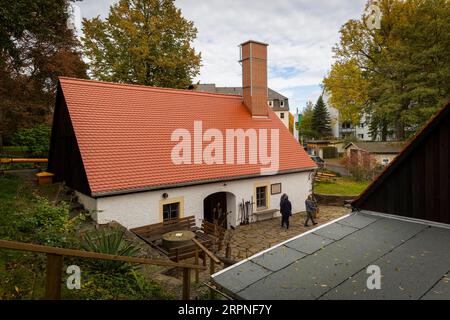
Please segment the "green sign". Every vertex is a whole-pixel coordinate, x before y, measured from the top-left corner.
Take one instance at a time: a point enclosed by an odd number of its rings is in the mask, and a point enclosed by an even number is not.
[[[302,114],[298,114],[298,129],[300,127],[302,119]]]

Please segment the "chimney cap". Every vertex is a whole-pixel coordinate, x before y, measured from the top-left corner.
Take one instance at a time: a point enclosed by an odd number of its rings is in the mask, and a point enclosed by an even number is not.
[[[258,41],[253,40],[250,40],[246,41],[240,44],[240,46],[246,45],[246,44],[250,43],[254,43],[266,46],[270,46],[266,43],[265,43]]]

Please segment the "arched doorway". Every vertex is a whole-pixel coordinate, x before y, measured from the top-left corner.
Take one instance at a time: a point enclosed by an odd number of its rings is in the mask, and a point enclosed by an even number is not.
[[[235,208],[235,197],[232,193],[226,192],[218,192],[207,196],[204,200],[204,219],[209,222],[219,225],[224,228],[228,228],[229,224],[234,225],[232,219],[234,215]]]

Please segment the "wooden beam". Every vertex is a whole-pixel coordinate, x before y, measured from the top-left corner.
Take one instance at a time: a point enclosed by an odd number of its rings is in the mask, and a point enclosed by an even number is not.
[[[219,259],[208,249],[196,239],[195,238],[191,240],[208,256],[216,263],[220,263],[220,259]]]
[[[210,276],[215,273],[215,263],[213,259],[211,257],[210,262]],[[210,290],[210,299],[214,299],[214,295],[215,295],[214,291],[211,287]]]
[[[41,253],[52,254],[64,256],[71,256],[85,258],[89,258],[105,260],[128,262],[129,263],[146,264],[162,266],[188,268],[205,270],[207,268],[199,265],[183,263],[177,263],[169,260],[141,258],[106,254],[70,249],[68,249],[46,246],[12,241],[0,240],[0,248]]]
[[[183,300],[190,300],[191,282],[191,269],[187,268],[184,268],[183,271]]]
[[[211,257],[210,262],[210,275],[211,275],[215,273],[215,262]]]
[[[60,300],[61,290],[62,268],[63,259],[62,255],[51,254],[47,254],[46,275],[46,299],[51,300]]]
[[[48,163],[48,159],[40,158],[1,158],[0,161],[0,163]]]
[[[195,251],[195,264],[198,265],[199,265],[199,255],[198,248],[196,248]],[[195,272],[195,282],[198,283],[199,281],[199,269],[196,269]]]

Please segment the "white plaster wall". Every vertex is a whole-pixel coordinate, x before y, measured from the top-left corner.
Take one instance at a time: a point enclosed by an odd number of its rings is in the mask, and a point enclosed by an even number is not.
[[[228,192],[235,195],[235,204],[230,204],[234,198],[230,195],[227,196],[227,210],[231,212],[228,223],[234,226],[238,225],[240,221],[239,212],[239,204],[243,200],[250,201],[254,194],[255,184],[268,182],[269,186],[269,203],[270,209],[279,209],[280,194],[276,195],[270,195],[270,184],[282,183],[282,193],[287,193],[292,204],[294,214],[305,210],[304,202],[311,189],[310,172],[305,172],[273,176],[263,176],[256,178],[225,182],[154,191],[135,193],[94,199],[84,196],[79,201],[96,202],[97,214],[97,222],[101,224],[116,221],[128,228],[133,228],[160,222],[160,202],[163,193],[167,193],[169,198],[184,197],[184,216],[194,215],[199,226],[203,217],[203,201],[207,196],[217,192]]]
[[[372,139],[371,135],[370,134],[370,128],[369,123],[366,123],[366,116],[363,114],[361,117],[360,124],[361,122],[364,126],[362,127],[358,125],[357,127],[356,125],[356,136],[359,137],[359,134],[363,134],[364,135],[363,139],[357,139],[364,141],[371,141]]]
[[[93,219],[97,220],[97,200],[77,191],[75,191],[75,195],[77,196],[78,200],[79,203],[83,204],[84,208],[90,212],[93,218]]]
[[[90,211],[97,210],[97,203],[96,199],[92,198],[77,191],[75,191],[75,194],[78,198],[79,202],[83,204],[85,208],[86,209]]]
[[[290,112],[288,111],[275,111],[278,117],[282,122],[285,126],[285,127],[289,129],[289,116]],[[284,113],[284,118],[281,118],[281,113]]]
[[[335,108],[329,103],[329,94],[325,91],[324,90],[323,97],[324,103],[325,103],[330,116],[332,133],[332,137],[339,138],[339,111]]]

